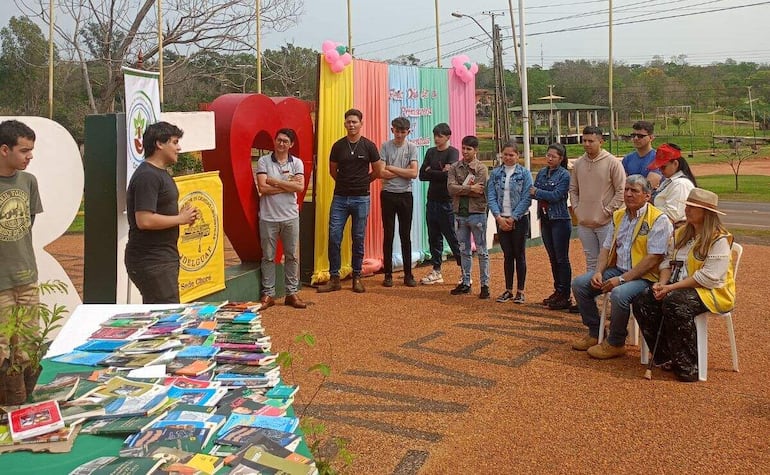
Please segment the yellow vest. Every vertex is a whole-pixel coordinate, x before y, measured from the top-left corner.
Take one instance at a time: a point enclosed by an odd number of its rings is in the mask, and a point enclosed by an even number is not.
[[[718,313],[724,313],[730,311],[734,308],[735,298],[734,263],[730,252],[730,261],[724,286],[718,288],[710,289],[703,287],[697,287],[696,290],[702,302],[711,312]],[[691,276],[698,270],[702,268],[706,259],[700,260],[695,256],[695,245],[689,251],[687,262],[688,275]],[[729,234],[716,235],[712,240],[712,244],[723,238],[728,239],[728,243],[732,246],[733,240],[733,236]]]
[[[638,220],[633,231],[633,239],[631,247],[631,259],[632,267],[637,265],[647,254],[647,238],[657,218],[664,214],[663,212],[651,205],[647,203],[647,209],[644,216]],[[623,217],[626,212],[626,207],[615,211],[613,215],[614,227],[613,241],[608,258],[608,267],[615,266],[617,261],[616,243],[618,231]],[[659,279],[659,274],[658,267],[656,266],[641,278],[656,283]]]

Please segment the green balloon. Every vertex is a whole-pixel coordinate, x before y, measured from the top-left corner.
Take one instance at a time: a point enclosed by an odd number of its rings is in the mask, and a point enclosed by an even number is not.
[[[471,69],[471,64],[470,62],[466,62],[464,63],[463,63],[465,67],[469,70]]]
[[[347,47],[343,45],[340,45],[335,48],[337,52],[338,52],[340,56],[344,55],[347,51]]]

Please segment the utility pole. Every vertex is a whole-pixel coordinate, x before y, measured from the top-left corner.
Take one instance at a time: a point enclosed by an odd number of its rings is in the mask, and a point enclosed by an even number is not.
[[[504,117],[508,115],[503,103],[504,93],[504,84],[502,72],[502,68],[499,27],[496,25],[495,16],[501,15],[494,11],[485,11],[481,13],[490,16],[492,23],[492,34],[491,36],[493,52],[493,69],[495,82],[494,101],[494,114],[493,133],[496,146],[496,152],[501,154],[504,143],[508,138],[503,134],[507,134],[507,127],[504,128]]]
[[[609,41],[608,64],[609,68],[608,77],[608,103],[610,116],[609,121],[609,141],[610,139],[609,148],[611,154],[615,128],[613,100],[613,0],[609,0]]]
[[[497,38],[497,48],[498,54],[497,61],[501,87],[500,94],[500,110],[501,128],[500,128],[502,137],[501,152],[504,145],[506,143],[510,140],[509,123],[509,115],[507,109],[507,96],[505,80],[505,70],[502,55],[502,40],[500,28],[497,24],[495,27],[495,31]]]
[[[757,152],[756,129],[755,116],[754,114],[752,94],[751,93],[752,86],[747,86],[748,92],[748,98],[750,109],[752,124],[754,143],[754,151]]]

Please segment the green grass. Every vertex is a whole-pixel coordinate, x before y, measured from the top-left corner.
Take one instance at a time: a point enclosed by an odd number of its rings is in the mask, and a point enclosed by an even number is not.
[[[739,175],[738,180],[739,188],[737,192],[735,190],[735,175],[710,175],[708,176],[697,177],[698,186],[712,191],[718,194],[721,200],[752,202],[770,202],[770,176],[754,175]]]
[[[81,211],[77,213],[77,214],[67,231],[67,233],[84,233],[84,222],[85,220],[84,213]]]

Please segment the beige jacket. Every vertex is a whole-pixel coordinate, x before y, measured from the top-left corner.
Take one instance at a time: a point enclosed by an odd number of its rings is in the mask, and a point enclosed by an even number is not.
[[[575,161],[571,175],[569,192],[571,205],[580,225],[592,228],[604,226],[610,222],[614,211],[622,207],[624,203],[623,196],[626,176],[621,161],[605,150],[601,151],[596,159],[589,159],[585,154]]]
[[[465,196],[469,197],[469,213],[487,213],[487,201],[485,192],[478,194],[471,191],[471,185],[476,184],[481,184],[486,189],[489,174],[486,166],[476,158],[468,164],[463,158],[457,162],[453,163],[448,172],[447,181],[448,192],[453,201],[453,209],[456,214],[459,209],[460,197]],[[468,175],[472,175],[469,179]]]

